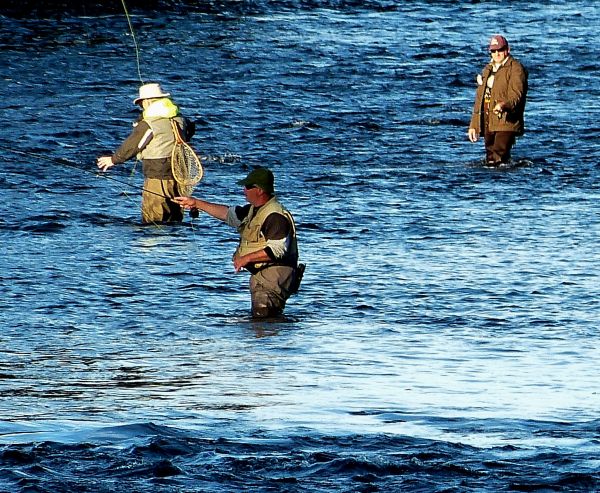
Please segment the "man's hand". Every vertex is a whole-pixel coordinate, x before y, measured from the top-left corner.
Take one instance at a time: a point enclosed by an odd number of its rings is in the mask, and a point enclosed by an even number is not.
[[[270,257],[265,250],[258,250],[260,251],[252,252],[242,256],[235,254],[233,258],[233,261],[235,272],[238,272],[248,264],[268,262],[272,262]]]
[[[236,274],[238,272],[247,265],[248,261],[247,260],[247,256],[241,256],[235,255],[233,258],[233,263]]]
[[[97,165],[100,170],[104,172],[108,170],[111,167],[115,165],[112,160],[111,156],[102,156],[104,157],[99,157],[97,160]]]
[[[174,203],[175,202],[186,209],[198,208],[196,204],[196,199],[192,198],[194,197],[188,197],[178,196],[173,198]]]
[[[474,143],[475,142],[477,141],[479,137],[479,133],[473,128],[469,128],[468,133],[468,137],[470,141]]]

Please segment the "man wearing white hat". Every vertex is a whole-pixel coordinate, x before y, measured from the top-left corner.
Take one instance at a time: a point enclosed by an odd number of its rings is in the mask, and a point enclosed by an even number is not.
[[[486,152],[486,160],[489,165],[496,165],[509,162],[511,150],[517,137],[524,133],[524,115],[528,86],[528,73],[522,64],[511,56],[508,42],[504,36],[495,35],[491,37],[488,49],[491,56],[491,60],[477,77],[478,88],[476,92],[474,108],[468,132],[470,142],[476,142],[481,134],[483,134]]]
[[[177,222],[183,220],[183,212],[180,206],[170,199],[180,194],[171,171],[171,154],[176,140],[171,123],[174,119],[184,140],[189,140],[194,133],[194,123],[180,115],[179,109],[169,98],[170,94],[163,91],[158,83],[149,83],[139,87],[139,96],[134,100],[134,104],[140,105],[143,110],[141,117],[134,125],[134,129],[112,156],[103,156],[98,158],[97,165],[101,171],[106,171],[114,165],[123,163],[136,156],[141,159],[145,178],[142,196],[142,222],[146,224],[151,223]]]

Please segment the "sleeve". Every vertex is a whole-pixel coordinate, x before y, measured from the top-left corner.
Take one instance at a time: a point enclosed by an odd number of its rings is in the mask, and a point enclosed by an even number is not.
[[[241,224],[244,218],[248,215],[250,208],[250,204],[246,204],[245,206],[233,206],[229,207],[225,221],[226,224],[233,227],[238,228]]]
[[[150,126],[144,121],[140,121],[135,124],[131,133],[114,153],[112,159],[115,164],[121,164],[134,157],[146,146],[153,136]]]
[[[512,111],[521,106],[527,90],[527,79],[528,77],[527,72],[521,63],[516,62],[511,65],[511,71],[510,80],[508,86],[506,102],[504,102],[507,110]]]
[[[271,259],[276,260],[283,258],[288,252],[291,241],[291,224],[287,217],[278,213],[271,213],[265,220],[262,227],[262,232],[267,242],[267,247],[264,249]]]

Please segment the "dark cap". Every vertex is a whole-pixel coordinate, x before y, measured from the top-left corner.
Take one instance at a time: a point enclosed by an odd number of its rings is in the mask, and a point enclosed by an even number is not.
[[[255,186],[260,188],[264,191],[269,194],[274,194],[274,177],[271,171],[266,168],[258,167],[253,170],[248,174],[246,178],[237,182],[238,185],[251,186]]]
[[[508,42],[505,37],[504,37],[500,35],[495,35],[491,37],[489,45],[489,50],[499,50],[508,49]]]

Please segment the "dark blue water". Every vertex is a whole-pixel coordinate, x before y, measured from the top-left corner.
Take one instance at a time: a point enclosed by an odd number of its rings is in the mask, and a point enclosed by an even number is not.
[[[302,259],[308,266],[301,292],[289,301],[284,320],[260,323],[250,320],[246,274],[234,274],[230,260],[236,233],[205,214],[180,226],[142,227],[139,223],[141,167],[130,163],[104,176],[95,175],[95,157],[113,150],[129,132],[139,80],[133,41],[124,15],[20,20],[0,16],[0,189],[0,282],[0,492],[195,492],[216,491],[354,492],[597,491],[600,485],[599,294],[600,173],[597,38],[600,9],[594,2],[416,2],[348,4],[211,3],[211,12],[131,12],[144,81],[160,81],[198,128],[193,144],[204,158],[205,176],[195,195],[216,202],[241,205],[244,195],[235,184],[254,164],[273,168],[280,197],[297,218]],[[466,140],[477,71],[486,63],[486,40],[495,32],[504,33],[531,74],[525,136],[515,145],[513,166],[499,169],[482,167],[483,147]]]

